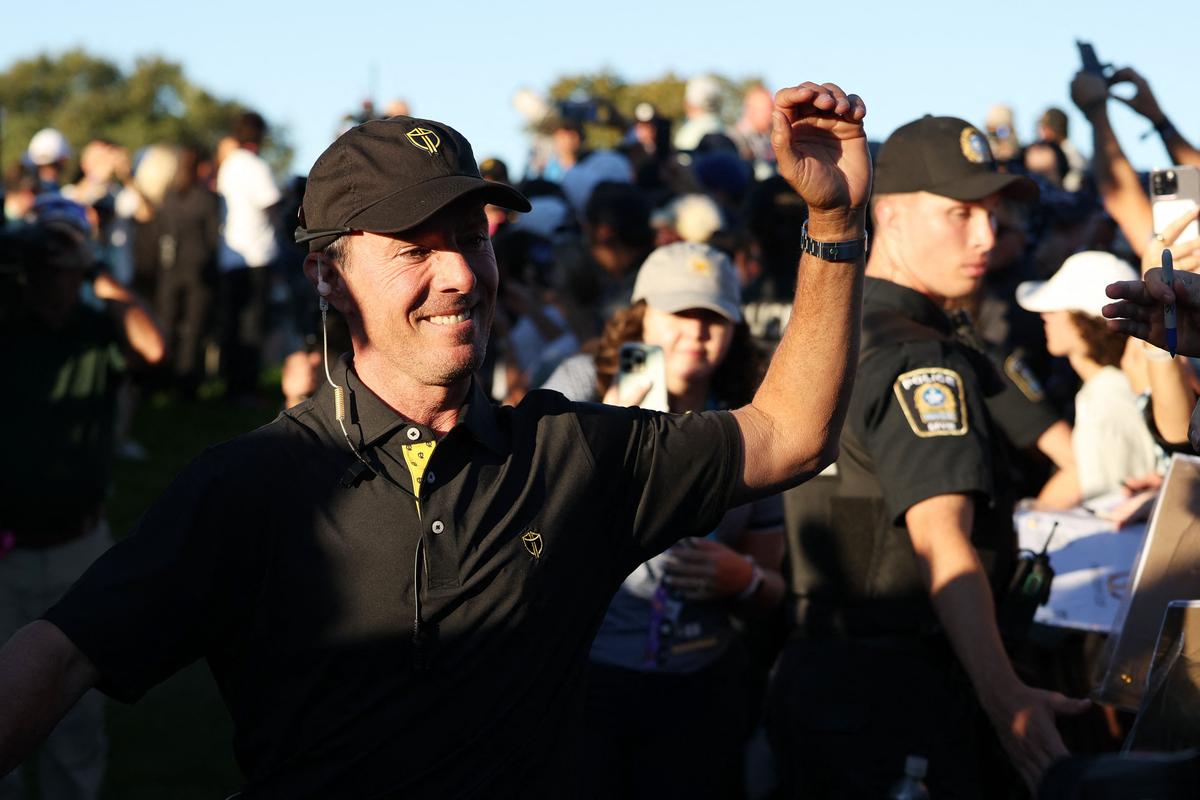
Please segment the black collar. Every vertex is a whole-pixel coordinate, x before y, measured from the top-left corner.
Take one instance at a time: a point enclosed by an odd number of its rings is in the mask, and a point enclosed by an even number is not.
[[[345,388],[346,420],[347,431],[359,447],[369,447],[393,433],[399,427],[411,425],[421,430],[422,436],[417,441],[435,439],[433,431],[426,426],[411,422],[395,411],[382,400],[362,381],[353,368],[352,354],[347,353],[330,365],[330,374],[334,383]],[[496,408],[473,377],[470,391],[462,409],[455,429],[464,428],[479,442],[497,453],[506,452],[507,443],[498,421]],[[320,388],[309,402],[309,408],[332,430],[340,433],[334,413],[334,393],[327,381],[322,380]]]
[[[864,315],[882,311],[893,311],[917,323],[934,329],[947,335],[953,335],[956,327],[951,317],[929,298],[914,290],[888,280],[870,277],[866,277],[864,288]]]

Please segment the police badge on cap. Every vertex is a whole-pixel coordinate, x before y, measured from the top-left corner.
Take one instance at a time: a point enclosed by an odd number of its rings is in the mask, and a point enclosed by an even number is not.
[[[970,126],[963,129],[960,135],[960,144],[963,155],[969,161],[975,164],[989,164],[993,162],[993,157],[988,142],[981,132]]]

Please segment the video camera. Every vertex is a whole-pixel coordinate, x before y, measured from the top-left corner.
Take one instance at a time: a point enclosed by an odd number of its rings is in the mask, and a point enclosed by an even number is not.
[[[592,97],[582,91],[575,91],[567,99],[556,101],[554,106],[555,118],[577,125],[592,124],[614,127],[623,127],[625,123],[623,117],[609,101]]]

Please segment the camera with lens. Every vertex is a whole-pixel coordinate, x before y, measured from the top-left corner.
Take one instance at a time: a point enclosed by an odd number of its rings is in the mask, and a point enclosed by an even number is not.
[[[1156,196],[1173,195],[1177,194],[1178,190],[1178,178],[1176,172],[1172,169],[1165,170],[1157,170],[1152,173],[1152,195]]]

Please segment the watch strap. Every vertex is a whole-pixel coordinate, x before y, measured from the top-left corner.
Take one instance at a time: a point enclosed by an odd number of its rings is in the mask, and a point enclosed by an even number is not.
[[[813,239],[808,232],[808,224],[807,220],[802,224],[801,237],[801,248],[803,252],[827,262],[852,262],[864,257],[867,249],[867,236],[857,239],[838,242],[823,242]]]

